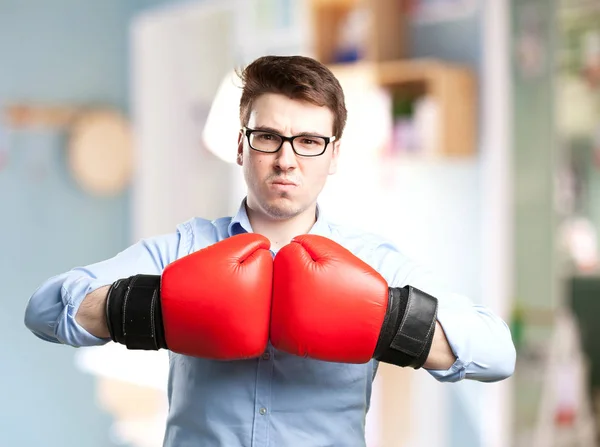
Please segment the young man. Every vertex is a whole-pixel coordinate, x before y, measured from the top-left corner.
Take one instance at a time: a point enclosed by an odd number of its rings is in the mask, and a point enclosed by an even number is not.
[[[195,218],[178,226],[176,232],[140,241],[109,260],[73,270],[49,279],[29,299],[24,322],[36,336],[48,341],[76,346],[102,345],[112,340],[131,349],[170,350],[169,411],[164,446],[365,446],[365,419],[377,364],[382,361],[402,367],[423,368],[440,381],[475,380],[493,382],[511,376],[516,356],[508,326],[489,310],[448,292],[383,238],[327,222],[316,203],[328,176],[335,173],[346,117],[344,96],[338,81],[325,66],[307,57],[262,57],[243,71],[237,163],[242,167],[249,190],[236,215],[211,221]]]

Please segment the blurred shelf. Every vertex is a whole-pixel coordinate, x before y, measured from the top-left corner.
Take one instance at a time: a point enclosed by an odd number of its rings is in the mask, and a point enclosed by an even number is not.
[[[29,104],[11,104],[6,106],[3,111],[4,118],[8,126],[15,128],[41,127],[52,128],[59,128],[66,127],[72,123],[83,111],[83,107],[60,106]]]
[[[315,7],[322,7],[326,8],[329,7],[352,8],[359,4],[360,0],[311,0],[312,6]]]
[[[432,152],[441,157],[471,157],[476,153],[478,120],[476,75],[470,68],[434,59],[408,59],[408,15],[404,10],[403,2],[396,0],[311,0],[313,24],[313,48],[316,58],[330,67],[338,78],[344,78],[355,89],[365,85],[377,85],[390,91],[394,97],[401,97],[405,100],[413,101],[425,96],[432,100],[438,117],[435,148]],[[337,63],[341,32],[348,32],[350,14],[360,12],[350,20],[355,26],[357,21],[362,21],[358,29],[365,29],[361,48],[356,49],[357,61]]]
[[[368,31],[364,45],[365,52],[364,59],[371,61],[393,60],[405,57],[407,51],[408,19],[402,8],[402,2],[395,0],[312,0],[310,4],[313,25],[314,51],[317,59],[326,64],[336,63],[336,49],[342,30],[348,26],[347,21],[351,14],[360,8],[361,13],[360,20],[366,21],[365,27]]]
[[[407,59],[379,62],[361,62],[330,65],[331,71],[340,78],[345,79],[354,77],[380,86],[402,96],[417,98],[421,96],[427,96],[434,100],[439,114],[439,144],[435,151],[436,157],[471,157],[476,153],[478,120],[477,115],[477,86],[476,77],[472,70],[458,65],[430,59]]]

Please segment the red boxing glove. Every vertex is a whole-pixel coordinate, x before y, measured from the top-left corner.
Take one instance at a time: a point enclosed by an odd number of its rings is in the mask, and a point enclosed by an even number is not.
[[[274,347],[285,352],[326,361],[353,363],[365,363],[373,358],[400,366],[421,367],[428,355],[432,342],[437,312],[437,300],[415,288],[389,288],[384,278],[375,270],[343,247],[329,239],[314,235],[304,235],[295,238],[290,244],[282,248],[275,258],[274,267],[273,300],[271,314],[271,341]]]
[[[267,348],[272,290],[273,259],[269,249],[270,243],[264,236],[248,233],[229,238],[177,260],[166,267],[161,275],[138,275],[118,281],[110,289],[107,301],[107,320],[112,339],[132,349],[156,350],[162,348],[182,354],[211,359],[230,360],[258,357]]]
[[[207,358],[228,359],[258,357],[267,348],[272,289],[273,258],[269,250],[270,243],[264,236],[248,233],[226,239],[189,256],[178,260],[167,266],[162,274],[161,299],[166,343],[171,350]]]

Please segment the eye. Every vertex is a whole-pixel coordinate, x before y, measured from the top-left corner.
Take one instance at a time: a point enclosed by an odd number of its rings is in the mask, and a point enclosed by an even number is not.
[[[301,143],[305,145],[308,145],[317,144],[319,143],[315,140],[310,138],[305,137],[301,139]]]

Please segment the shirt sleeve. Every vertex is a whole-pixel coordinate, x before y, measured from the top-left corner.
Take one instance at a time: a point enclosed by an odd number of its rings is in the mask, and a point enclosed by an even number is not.
[[[103,286],[109,285],[118,279],[140,274],[161,274],[165,266],[177,259],[182,244],[183,234],[179,229],[175,233],[144,239],[129,247],[112,258],[86,266],[78,267],[53,277],[42,283],[29,299],[26,307],[24,321],[27,328],[38,337],[45,341],[64,344],[76,347],[105,345],[109,340],[96,337],[89,333],[76,322],[75,316],[83,299],[91,292]]]
[[[430,374],[440,382],[453,382],[469,379],[485,382],[495,382],[509,377],[513,374],[516,360],[516,352],[509,327],[504,321],[485,306],[475,304],[467,297],[453,292],[441,283],[430,271],[408,259],[391,244],[385,243],[375,248],[375,261],[382,275],[391,287],[402,287],[409,285],[438,298],[438,321],[442,327],[451,348],[457,359],[448,370],[427,370]]]

